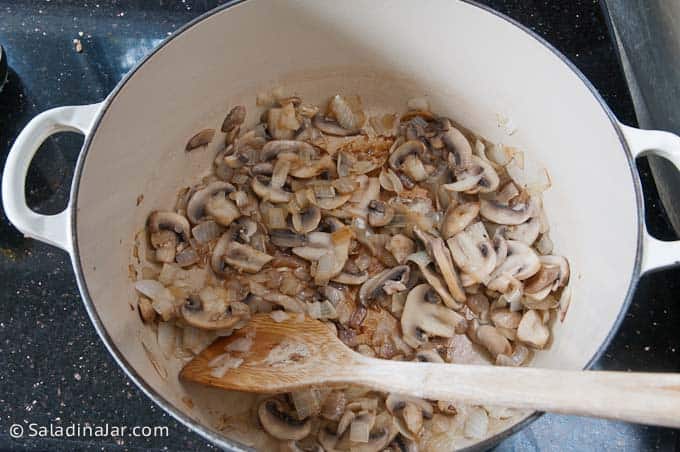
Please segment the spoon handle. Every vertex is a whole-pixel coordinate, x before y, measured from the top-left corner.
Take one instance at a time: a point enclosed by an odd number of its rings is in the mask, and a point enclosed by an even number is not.
[[[433,400],[441,400],[522,408],[550,412],[607,418],[639,423],[680,428],[680,373],[646,373],[599,371],[573,371],[531,368],[524,368],[388,361],[362,357],[357,359],[356,366],[349,366],[337,376],[344,381],[368,386],[381,391],[405,394]]]

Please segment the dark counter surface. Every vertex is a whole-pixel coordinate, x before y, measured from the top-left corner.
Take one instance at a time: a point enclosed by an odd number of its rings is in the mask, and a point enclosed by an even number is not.
[[[105,449],[150,449],[190,450],[210,447],[198,436],[188,431],[148,400],[122,373],[100,342],[80,300],[68,256],[57,249],[22,237],[8,222],[3,213],[0,226],[0,449],[60,450]],[[6,48],[10,70],[8,83],[0,94],[0,162],[4,163],[9,147],[23,126],[38,113],[55,106],[100,102],[134,64],[178,27],[221,2],[205,0],[37,1],[0,0],[0,44]],[[622,122],[635,125],[634,111],[603,15],[597,0],[486,0],[482,2],[530,27],[568,56],[593,83]],[[621,370],[680,371],[680,305],[675,294],[680,293],[680,269],[671,269],[643,277],[622,327],[596,368]],[[569,416],[547,415],[503,442],[496,450],[680,450],[680,434],[675,430]],[[31,167],[27,192],[30,205],[40,213],[56,213],[65,206],[74,164],[83,138],[70,133],[46,141]],[[67,425],[73,423],[82,425],[169,426],[168,437],[136,438],[11,439],[9,432],[10,424]],[[676,238],[661,209],[645,160],[638,162],[645,188],[648,224],[653,234],[667,240]],[[76,52],[75,38],[81,42],[83,52]]]

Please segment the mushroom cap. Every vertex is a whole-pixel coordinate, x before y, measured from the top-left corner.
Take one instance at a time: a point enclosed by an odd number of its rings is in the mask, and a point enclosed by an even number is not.
[[[501,353],[506,355],[511,353],[512,348],[508,339],[501,334],[498,329],[490,325],[480,325],[475,332],[476,341],[485,347],[491,354],[494,358]]]
[[[432,261],[429,255],[424,251],[419,251],[408,256],[406,260],[417,265],[421,273],[425,279],[432,287],[442,299],[446,305],[453,309],[460,309],[464,306],[454,299],[445,286],[441,278],[432,270],[429,267]]]
[[[298,233],[289,229],[275,229],[270,231],[270,241],[273,245],[284,248],[302,247],[308,245],[308,239],[306,235]]]
[[[167,211],[154,211],[149,215],[147,222],[150,233],[155,233],[164,230],[172,231],[179,235],[183,241],[188,241],[190,237],[190,225],[185,217],[175,212]]]
[[[389,166],[394,170],[401,170],[406,162],[407,158],[412,155],[417,158],[425,153],[426,149],[425,145],[419,140],[408,140],[392,151],[388,159]]]
[[[310,205],[293,214],[292,217],[292,224],[295,231],[302,234],[309,233],[317,228],[321,219],[321,211],[318,206]]]
[[[426,349],[420,350],[416,353],[414,360],[420,362],[429,362],[444,363],[445,361],[438,352],[434,349]]]
[[[539,271],[541,267],[540,261],[535,251],[523,242],[511,240],[507,240],[507,256],[503,262],[497,266],[491,275],[491,280],[495,279],[503,275],[507,275],[520,281],[528,279]]]
[[[415,252],[415,243],[408,237],[402,234],[394,234],[385,245],[385,249],[391,253],[400,264],[404,263],[409,255]]]
[[[267,399],[260,404],[258,408],[258,417],[265,431],[276,438],[284,440],[300,440],[308,436],[311,431],[311,423],[310,419],[302,420],[298,420],[288,413],[284,408],[282,402],[276,399]]]
[[[401,265],[393,268],[386,269],[366,281],[359,290],[359,301],[364,306],[368,306],[374,300],[386,294],[385,289],[384,291],[385,284],[391,281],[399,282],[405,285],[408,281],[410,274],[410,269],[408,265]]]
[[[225,133],[229,132],[233,129],[242,125],[245,120],[246,116],[246,110],[245,106],[241,105],[237,105],[231,109],[225,118],[221,126],[221,131]]]
[[[333,277],[332,281],[343,284],[350,285],[360,285],[365,283],[368,279],[368,273],[369,272],[365,271],[358,274],[354,274],[346,272],[340,272],[337,276]]]
[[[474,277],[476,281],[485,283],[496,266],[497,260],[496,252],[483,224],[479,221],[468,226],[465,230],[460,232],[447,240],[447,245],[456,264],[466,273]]]
[[[533,216],[523,223],[507,227],[505,236],[509,239],[521,241],[530,246],[535,242],[539,235],[541,224],[540,218],[537,216]]]
[[[460,204],[456,206],[450,206],[447,210],[441,226],[441,234],[444,239],[448,239],[465,229],[477,216],[479,214],[480,206],[480,202],[467,202],[469,203]]]
[[[274,203],[282,203],[289,202],[293,194],[280,188],[270,186],[271,178],[261,175],[256,175],[252,180],[251,186],[253,190],[261,199],[270,201]]]
[[[453,155],[453,162],[456,168],[464,169],[469,167],[472,161],[472,148],[466,137],[456,128],[452,126],[449,126],[442,135],[442,139],[446,148]]]
[[[220,237],[215,246],[211,258],[211,266],[214,271],[219,274],[225,274],[225,263],[235,268],[240,271],[251,273],[256,273],[261,270],[263,266],[273,259],[273,257],[250,246],[233,241],[232,235],[228,232]]]
[[[186,213],[189,220],[194,224],[199,223],[204,217],[206,213],[205,210],[206,205],[212,197],[219,193],[230,193],[235,191],[235,187],[231,183],[220,181],[216,181],[211,183],[204,188],[193,193],[187,204]]]
[[[480,199],[480,214],[486,219],[498,224],[509,225],[518,225],[524,223],[531,217],[534,212],[536,204],[533,197],[528,202],[519,207],[514,207],[502,204],[497,201]]]
[[[546,325],[542,321],[541,315],[540,315],[534,310],[528,310],[523,315],[517,330],[517,339],[533,348],[541,349],[546,345],[550,337],[550,331]]]
[[[205,146],[211,142],[215,134],[215,129],[203,129],[190,138],[186,145],[185,150],[187,151],[191,151],[199,147]]]
[[[220,290],[210,287],[205,287],[196,295],[190,295],[182,306],[180,311],[185,322],[190,325],[199,328],[207,330],[222,330],[231,328],[242,320],[248,318],[250,313],[249,308],[245,304],[238,302],[228,303],[226,297],[226,291]]]
[[[416,348],[427,341],[428,336],[450,337],[465,332],[467,328],[467,322],[463,316],[439,303],[439,297],[429,284],[420,284],[412,289],[409,293],[402,313],[401,322],[402,330],[405,342],[409,345]]]
[[[569,276],[569,266],[567,261],[564,257],[560,256],[547,255],[538,257],[541,264],[540,270],[526,281],[524,289],[527,294],[533,295],[532,298],[536,298],[540,299],[545,298],[549,292],[555,290],[559,287],[564,286],[568,280]],[[544,292],[540,298],[535,295],[542,292]]]
[[[374,199],[369,202],[368,207],[368,222],[370,226],[377,227],[384,226],[391,222],[394,216],[395,212],[393,207],[382,201],[376,200]]]
[[[266,162],[275,158],[282,153],[292,153],[301,155],[316,156],[318,151],[310,144],[304,141],[292,140],[273,140],[266,143],[262,148],[260,154],[261,159]]]

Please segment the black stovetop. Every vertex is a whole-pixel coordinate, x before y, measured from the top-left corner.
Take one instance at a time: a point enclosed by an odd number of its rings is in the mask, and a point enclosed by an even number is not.
[[[207,448],[206,442],[167,416],[127,380],[100,342],[80,300],[68,256],[55,248],[22,237],[1,215],[0,228],[0,449],[65,450],[124,448],[186,450]],[[213,0],[41,0],[0,0],[0,44],[6,48],[10,69],[8,83],[0,94],[0,154],[3,164],[9,148],[19,131],[35,114],[55,106],[100,102],[134,64],[177,27],[221,3]],[[596,86],[620,120],[635,126],[634,110],[598,0],[483,0],[488,5],[530,27],[568,56]],[[675,295],[680,293],[680,269],[674,269],[646,276],[640,281],[633,303],[620,330],[596,367],[604,369],[662,371],[680,371],[680,336],[676,333],[680,318],[680,306]],[[562,415],[545,415],[528,427],[503,442],[496,450],[679,450],[680,431]],[[30,205],[41,213],[55,213],[65,206],[74,164],[83,138],[66,133],[46,142],[31,167],[27,192]],[[169,426],[169,436],[152,438],[10,438],[10,425],[40,425],[101,424],[136,426]],[[663,239],[676,239],[663,214],[645,160],[639,163],[645,190],[648,222],[652,233]],[[74,38],[82,42],[82,52],[75,52]]]

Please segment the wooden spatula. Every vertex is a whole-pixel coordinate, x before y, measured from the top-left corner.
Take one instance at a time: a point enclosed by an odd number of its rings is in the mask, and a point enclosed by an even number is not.
[[[472,404],[485,404],[615,419],[680,428],[680,374],[553,370],[545,369],[393,361],[370,358],[357,353],[346,347],[326,325],[314,319],[299,320],[295,314],[279,324],[268,315],[256,315],[246,326],[229,337],[219,339],[184,367],[180,375],[181,379],[230,390],[263,393],[277,393],[293,391],[306,387],[335,387],[350,384],[362,385],[380,391],[409,395],[432,400],[450,400]],[[242,358],[243,362],[236,368],[230,369],[220,378],[213,376],[216,365],[210,363],[226,353],[229,345],[241,339],[238,349],[252,341],[249,352],[228,351],[229,357]]]

